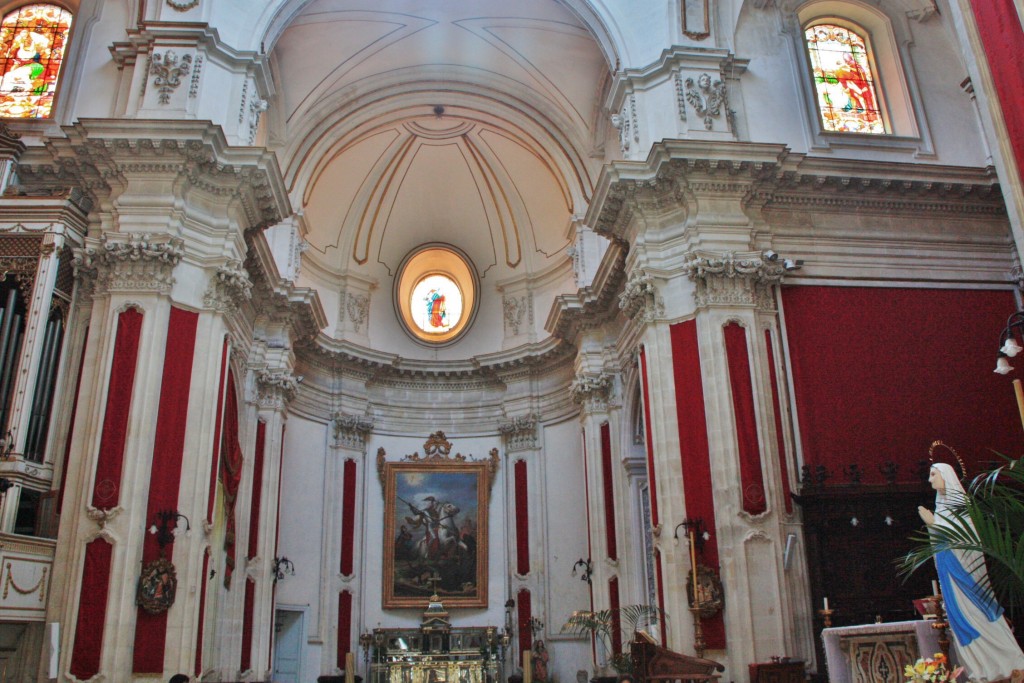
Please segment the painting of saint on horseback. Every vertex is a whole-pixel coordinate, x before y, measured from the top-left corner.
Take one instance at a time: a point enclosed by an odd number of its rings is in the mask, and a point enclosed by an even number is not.
[[[483,607],[487,601],[487,516],[489,487],[487,466],[484,462],[463,461],[434,463],[413,462],[387,463],[385,467],[384,608],[422,607],[435,590],[447,607]]]

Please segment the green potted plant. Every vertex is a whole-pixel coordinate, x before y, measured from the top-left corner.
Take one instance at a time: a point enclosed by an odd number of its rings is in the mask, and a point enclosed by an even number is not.
[[[612,639],[613,631],[617,622],[623,634],[628,633],[632,637],[641,626],[652,626],[665,617],[662,609],[649,605],[628,605],[613,609],[608,609],[597,611],[575,611],[562,627],[560,632],[591,636],[598,644],[598,678],[601,678],[600,673],[611,668],[618,674],[632,673],[632,660],[627,652],[614,652]]]

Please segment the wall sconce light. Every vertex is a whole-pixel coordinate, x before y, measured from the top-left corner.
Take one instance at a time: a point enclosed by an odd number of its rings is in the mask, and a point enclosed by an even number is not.
[[[0,477],[0,494],[4,493],[12,487],[14,486],[14,482],[6,478]]]
[[[1024,311],[1017,311],[1009,316],[1006,325],[1000,335],[999,340],[1000,347],[997,356],[997,363],[994,373],[1005,375],[1014,369],[1008,359],[1017,356],[1024,348],[1018,341],[1017,337],[1024,334]]]
[[[15,439],[11,430],[9,429],[5,436],[0,437],[0,459],[6,460],[11,458],[15,445]]]
[[[543,630],[545,625],[543,621],[535,617],[531,617],[527,622],[533,639],[537,639],[537,634]]]
[[[580,558],[574,565],[571,573],[573,577],[577,576],[577,571],[581,569],[581,574],[580,579],[590,585],[593,568],[592,560],[589,558],[586,559]]]
[[[274,583],[284,579],[286,575],[294,575],[295,571],[294,564],[285,556],[275,557],[273,561],[272,572],[274,579]]]
[[[149,533],[155,535],[162,553],[166,546],[174,542],[175,538],[180,535],[190,531],[190,523],[188,517],[175,510],[164,510],[156,512],[157,520],[148,529]],[[184,520],[186,525],[184,531],[179,528],[179,520]]]
[[[687,536],[692,530],[694,538],[694,544],[697,550],[702,552],[704,543],[709,540],[711,536],[710,532],[704,529],[703,522],[701,518],[688,519],[676,525],[673,535],[674,540],[678,540],[678,529],[683,528]]]

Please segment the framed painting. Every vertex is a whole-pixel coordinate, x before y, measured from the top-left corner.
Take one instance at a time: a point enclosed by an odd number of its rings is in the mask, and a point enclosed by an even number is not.
[[[378,469],[384,489],[385,504],[383,570],[383,609],[425,608],[432,594],[436,593],[447,607],[486,607],[488,583],[488,508],[490,491],[498,465],[497,449],[492,450],[488,460],[476,460],[459,454],[451,455],[451,445],[442,432],[436,432],[424,445],[425,455],[411,454],[400,462],[387,462],[384,450],[378,450]]]

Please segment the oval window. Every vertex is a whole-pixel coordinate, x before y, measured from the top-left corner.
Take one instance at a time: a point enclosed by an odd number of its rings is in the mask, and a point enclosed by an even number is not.
[[[430,344],[442,344],[454,342],[467,329],[475,312],[477,282],[476,275],[467,258],[459,251],[446,245],[425,245],[407,256],[400,268],[395,287],[395,305],[404,328],[416,340]]]

